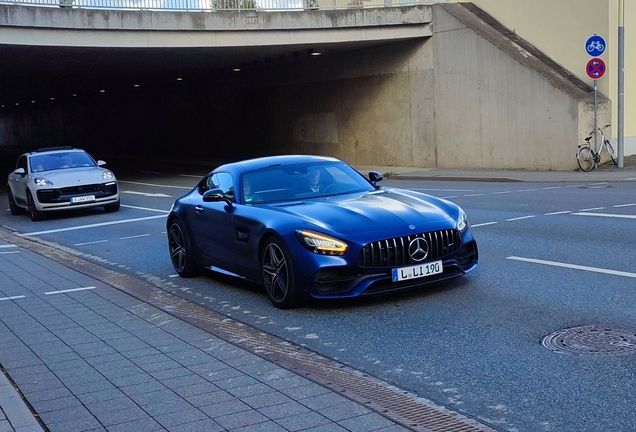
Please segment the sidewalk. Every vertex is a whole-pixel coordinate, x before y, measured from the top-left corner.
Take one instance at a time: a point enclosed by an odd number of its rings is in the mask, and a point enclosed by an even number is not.
[[[611,162],[602,164],[598,168],[589,172],[577,171],[542,171],[520,170],[459,170],[435,168],[424,168],[383,166],[355,165],[356,170],[365,175],[370,171],[378,171],[385,175],[385,179],[398,180],[430,180],[509,182],[578,182],[590,183],[597,182],[636,181],[636,155],[631,155],[624,158],[623,168],[619,168]]]
[[[307,431],[314,432],[375,431],[390,432],[431,430],[431,425],[444,424],[442,431],[491,432],[492,428],[314,353],[162,291],[141,281],[89,262],[42,242],[17,237],[0,228],[0,366],[0,432],[150,431],[201,432],[233,431],[250,432]]]

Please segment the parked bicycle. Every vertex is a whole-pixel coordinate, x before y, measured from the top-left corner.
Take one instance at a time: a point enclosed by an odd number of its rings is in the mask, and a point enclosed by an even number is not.
[[[597,167],[601,160],[601,152],[605,148],[611,159],[614,164],[617,164],[617,154],[609,140],[605,135],[605,129],[611,125],[609,123],[601,128],[597,128],[597,131],[601,134],[600,146],[598,152],[590,142],[594,136],[594,131],[591,132],[589,137],[585,138],[586,144],[581,145],[580,144],[576,155],[578,164],[582,171],[588,172]]]

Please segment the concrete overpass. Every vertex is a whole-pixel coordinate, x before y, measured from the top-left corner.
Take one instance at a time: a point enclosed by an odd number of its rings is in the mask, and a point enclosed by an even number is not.
[[[188,12],[100,10],[0,5],[0,145],[0,149],[26,149],[46,145],[67,144],[81,146],[105,159],[110,154],[189,156],[199,159],[228,159],[278,153],[331,154],[352,163],[457,168],[575,169],[575,146],[591,128],[592,89],[472,4],[439,4],[387,8],[286,12]],[[601,94],[601,120],[610,115],[608,99]]]

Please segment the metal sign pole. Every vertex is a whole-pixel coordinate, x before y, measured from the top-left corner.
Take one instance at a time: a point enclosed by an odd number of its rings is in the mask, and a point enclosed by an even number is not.
[[[594,150],[598,149],[597,142],[597,80],[594,80],[594,108],[593,117],[594,139]]]
[[[624,0],[619,1],[619,16],[618,39],[618,98],[617,105],[618,111],[617,115],[618,121],[617,147],[618,153],[618,168],[624,168]]]

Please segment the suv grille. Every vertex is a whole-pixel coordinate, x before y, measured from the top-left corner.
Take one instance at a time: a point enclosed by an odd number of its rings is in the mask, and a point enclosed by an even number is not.
[[[435,260],[439,259],[458,250],[461,245],[461,241],[459,233],[454,229],[443,230],[407,236],[393,238],[374,242],[365,245],[360,254],[358,260],[358,264],[363,267],[376,267],[397,266],[411,264],[412,262],[408,252],[409,245],[412,240],[418,237],[423,238],[427,241],[429,247],[426,261]]]

